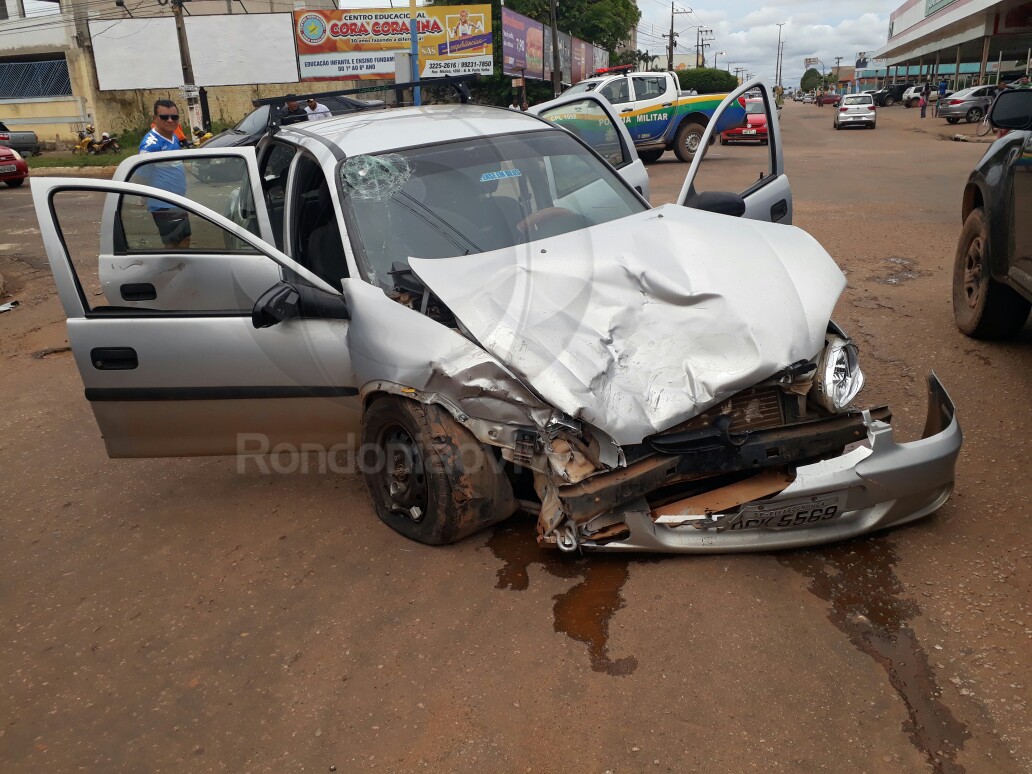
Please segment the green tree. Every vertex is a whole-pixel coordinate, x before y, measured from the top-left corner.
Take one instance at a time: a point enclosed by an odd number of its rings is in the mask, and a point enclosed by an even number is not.
[[[805,92],[813,91],[821,85],[822,81],[821,73],[816,68],[808,68],[805,72],[800,81],[800,88]]]
[[[738,86],[738,81],[736,77],[724,70],[711,68],[694,68],[676,72],[680,83],[681,90],[694,90],[701,94],[708,94],[728,92]]]

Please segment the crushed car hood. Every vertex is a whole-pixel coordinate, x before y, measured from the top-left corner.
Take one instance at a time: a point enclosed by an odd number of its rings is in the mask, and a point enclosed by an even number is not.
[[[845,285],[845,278],[830,256],[812,237],[798,229],[668,205],[594,227],[493,252],[445,259],[410,259],[411,268],[448,307],[476,340],[556,408],[598,427],[623,446],[674,426],[802,359],[813,358],[821,348],[832,310]]]

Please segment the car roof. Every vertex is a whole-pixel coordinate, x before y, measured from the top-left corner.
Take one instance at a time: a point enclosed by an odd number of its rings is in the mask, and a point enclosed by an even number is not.
[[[341,148],[347,155],[372,154],[408,147],[437,144],[468,138],[547,130],[552,127],[535,116],[505,108],[470,105],[435,105],[360,112],[319,121],[288,125],[280,129],[278,136],[308,145],[313,134]]]

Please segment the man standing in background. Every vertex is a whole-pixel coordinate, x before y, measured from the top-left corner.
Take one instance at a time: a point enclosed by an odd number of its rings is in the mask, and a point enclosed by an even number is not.
[[[319,102],[314,98],[308,98],[305,110],[307,114],[307,120],[312,121],[332,118],[329,108]]]
[[[142,138],[139,148],[140,154],[167,151],[179,151],[181,147],[176,131],[179,125],[180,113],[175,103],[167,99],[159,99],[154,103],[153,128]],[[189,249],[192,234],[188,213],[160,200],[147,199],[147,207],[153,218],[164,246],[176,249]],[[187,191],[186,178],[182,160],[158,162],[141,166],[137,182],[184,196]]]

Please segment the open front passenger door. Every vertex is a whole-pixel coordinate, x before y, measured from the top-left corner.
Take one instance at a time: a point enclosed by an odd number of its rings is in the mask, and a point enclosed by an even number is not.
[[[68,323],[68,339],[110,457],[263,454],[284,443],[296,451],[305,443],[327,448],[346,442],[359,428],[361,409],[346,338],[349,324],[342,294],[253,233],[202,204],[158,188],[126,183],[66,178],[39,178],[32,180],[32,193],[44,243]],[[286,276],[328,299],[326,313],[290,318],[270,327],[256,329],[251,318],[257,301]],[[163,227],[152,213],[173,209],[192,233],[188,245],[164,246]],[[92,208],[112,215],[100,219],[101,236],[91,243],[80,226]],[[118,275],[121,270],[149,272],[150,282],[128,282]],[[118,228],[131,208],[136,208],[121,240],[107,231]],[[78,215],[63,227],[60,214],[70,210]],[[113,252],[107,255],[95,245],[107,241]]]

